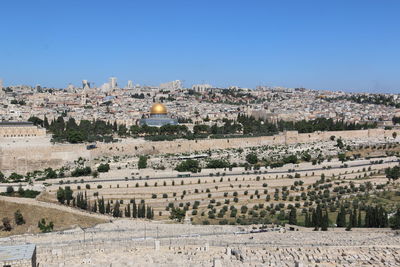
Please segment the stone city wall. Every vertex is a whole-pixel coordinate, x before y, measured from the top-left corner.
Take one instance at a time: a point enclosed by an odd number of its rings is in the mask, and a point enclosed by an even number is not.
[[[177,153],[192,153],[198,151],[206,151],[210,149],[216,149],[239,148],[268,145],[275,145],[314,142],[329,140],[331,136],[339,137],[343,139],[390,138],[395,130],[373,129],[367,130],[341,131],[305,133],[300,134],[296,131],[289,131],[273,136],[269,136],[245,138],[212,139],[196,140],[183,140],[152,142],[129,142],[125,141],[118,143],[113,143],[107,144],[99,143],[95,149],[87,150],[85,144],[57,144],[53,145],[49,143],[35,146],[0,146],[0,170],[3,172],[13,172],[24,173],[35,170],[42,170],[49,167],[58,168],[81,157],[90,160],[100,156],[112,156]]]
[[[46,136],[46,129],[31,125],[14,126],[10,125],[11,126],[0,126],[0,140],[5,139],[13,138],[32,137],[39,137]]]

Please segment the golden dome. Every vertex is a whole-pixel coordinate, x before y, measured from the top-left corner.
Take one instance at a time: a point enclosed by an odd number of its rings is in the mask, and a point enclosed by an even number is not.
[[[165,106],[163,104],[159,103],[155,103],[155,105],[154,103],[150,110],[150,114],[167,114],[167,110]]]

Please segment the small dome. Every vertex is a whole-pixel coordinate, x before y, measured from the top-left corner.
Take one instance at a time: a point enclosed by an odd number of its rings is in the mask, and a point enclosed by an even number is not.
[[[155,103],[155,105],[154,103],[150,110],[150,114],[167,114],[167,110],[165,106],[163,104],[159,103]]]

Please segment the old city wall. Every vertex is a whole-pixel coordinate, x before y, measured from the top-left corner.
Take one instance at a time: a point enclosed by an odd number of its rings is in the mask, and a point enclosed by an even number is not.
[[[80,157],[86,158],[90,159],[90,152],[86,150],[86,146],[82,145],[53,145],[49,143],[45,145],[30,146],[4,147],[0,148],[0,170],[3,172],[8,173],[12,172],[23,173],[36,170],[42,170],[49,167],[55,168],[59,168],[63,166],[68,162],[72,162]]]
[[[75,145],[61,144],[53,145],[49,143],[45,145],[26,147],[4,147],[0,148],[0,170],[4,172],[13,172],[24,173],[35,170],[42,170],[48,167],[58,168],[81,157],[91,160],[100,156],[113,156],[153,154],[182,153],[192,153],[198,151],[205,151],[213,149],[241,148],[254,146],[288,144],[313,142],[329,140],[331,136],[339,137],[345,140],[358,138],[362,139],[369,138],[392,138],[392,135],[395,130],[372,129],[368,130],[342,131],[320,132],[299,134],[297,131],[290,131],[273,136],[246,138],[215,139],[195,140],[183,140],[152,142],[126,142],[107,144],[98,144],[98,148],[91,150],[87,150],[86,145],[80,144]]]

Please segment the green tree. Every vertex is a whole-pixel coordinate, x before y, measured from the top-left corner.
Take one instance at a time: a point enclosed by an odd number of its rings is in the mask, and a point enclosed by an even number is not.
[[[178,220],[176,221],[181,222],[185,216],[185,211],[183,209],[177,208],[172,208],[170,215],[170,219],[174,220]]]
[[[26,224],[25,223],[25,221],[21,212],[19,211],[21,210],[17,210],[14,214],[15,223],[18,225]]]
[[[221,159],[213,159],[208,161],[206,167],[209,168],[228,168],[230,165],[229,161]]]
[[[398,208],[394,216],[391,217],[390,221],[390,225],[393,230],[399,230],[400,228],[400,208]]]
[[[294,208],[291,208],[289,215],[289,224],[296,225],[297,223],[297,221],[296,208],[292,207]]]
[[[323,231],[327,231],[329,226],[329,219],[327,209],[325,209],[325,213],[322,217],[321,230]]]
[[[311,226],[310,217],[308,212],[306,212],[305,215],[305,227],[310,227]]]
[[[115,201],[115,203],[113,209],[113,217],[122,217],[121,211],[120,209],[120,205],[119,201]]]
[[[2,219],[3,229],[5,231],[11,231],[12,229],[11,223],[9,218],[5,217]]]
[[[49,179],[57,178],[57,173],[51,168],[47,168],[46,170],[45,168],[46,178]]]
[[[135,199],[133,199],[132,204],[133,202],[132,211],[132,216],[133,218],[137,218],[138,217],[137,210],[137,206],[135,202]]]
[[[14,189],[13,186],[7,186],[6,191],[7,194],[9,195],[14,193]]]
[[[336,146],[341,149],[344,147],[344,144],[341,138],[337,139],[337,145]]]
[[[201,168],[199,166],[199,162],[196,160],[189,159],[187,160],[186,160],[177,165],[175,169],[176,170],[180,172],[189,172],[189,171],[194,173],[199,172],[200,172]]]
[[[342,206],[341,204],[340,209],[337,216],[336,223],[337,227],[346,227],[347,223],[346,225],[346,213],[345,209],[343,205]]]
[[[108,200],[105,211],[107,213],[105,214],[110,214],[111,210],[110,200],[109,202]]]
[[[131,213],[130,204],[128,203],[127,207],[125,209],[125,217],[129,218],[130,216],[131,218]]]
[[[70,205],[70,203],[73,198],[73,191],[70,186],[66,186],[64,190],[64,192],[65,200],[67,201],[67,205]]]
[[[253,153],[250,153],[246,155],[246,161],[250,164],[254,164],[258,163],[258,159],[257,154]]]
[[[54,225],[52,221],[51,221],[47,224],[45,219],[43,217],[40,221],[39,219],[38,226],[42,233],[52,232],[54,227]]]
[[[398,166],[393,166],[395,167],[390,167],[386,169],[385,170],[386,177],[390,179],[397,180],[400,176],[400,167]]]
[[[345,153],[338,153],[338,158],[340,162],[341,160],[342,164],[345,160],[346,162],[346,157]]]
[[[103,198],[97,200],[98,202],[99,212],[102,214],[106,213],[105,212],[105,206],[104,197],[101,197]]]
[[[65,202],[65,193],[63,188],[59,187],[59,189],[57,191],[57,200],[62,204],[66,203]]]
[[[108,163],[104,164],[102,163],[98,166],[97,171],[100,172],[108,172],[110,169],[110,165]]]
[[[147,158],[148,160],[147,156],[140,156],[139,158],[138,167],[139,169],[143,169],[147,168]]]

